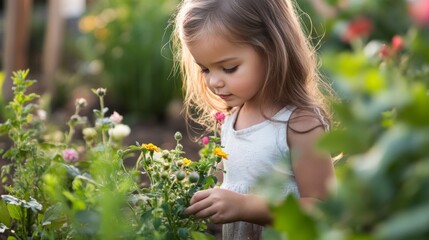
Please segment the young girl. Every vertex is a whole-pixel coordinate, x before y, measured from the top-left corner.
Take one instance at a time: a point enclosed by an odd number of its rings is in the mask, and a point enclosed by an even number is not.
[[[221,142],[229,156],[221,164],[226,172],[221,187],[198,192],[193,196],[190,206],[185,210],[185,214],[191,214],[201,218],[210,218],[213,223],[223,223],[223,239],[259,239],[264,225],[270,224],[272,219],[267,202],[261,197],[251,193],[259,176],[280,172],[290,176],[291,180],[286,182],[281,190],[285,196],[290,193],[298,197],[303,206],[309,207],[326,196],[328,191],[328,182],[334,178],[334,169],[329,155],[316,150],[315,145],[316,140],[328,127],[328,116],[320,89],[320,82],[313,50],[306,39],[291,0],[183,0],[175,20],[177,41],[186,94],[184,102],[189,118],[206,127],[212,120],[212,111],[223,111],[229,114],[222,127]],[[280,167],[279,162],[293,159],[286,163],[287,168]]]

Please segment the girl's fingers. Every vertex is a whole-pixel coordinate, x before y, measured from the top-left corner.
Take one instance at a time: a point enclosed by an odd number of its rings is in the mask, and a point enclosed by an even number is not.
[[[216,215],[216,210],[214,206],[210,205],[212,206],[206,207],[208,208],[203,208],[203,209],[195,213],[194,216],[198,218],[207,218],[213,216],[215,213]]]
[[[186,208],[184,212],[186,215],[195,214],[211,206],[211,202],[202,200],[203,201],[196,202],[196,203],[191,205],[190,207]]]
[[[206,189],[208,190],[204,190],[196,192],[191,199],[190,202],[191,205],[195,204],[195,203],[200,201],[206,198],[210,195],[211,191],[211,189]]]
[[[188,215],[198,213],[198,212],[211,206],[211,202],[209,201],[204,201],[210,194],[211,193],[207,190],[203,190],[205,191],[200,191],[196,193],[195,193],[190,202],[191,205],[187,208],[185,209],[184,214]]]

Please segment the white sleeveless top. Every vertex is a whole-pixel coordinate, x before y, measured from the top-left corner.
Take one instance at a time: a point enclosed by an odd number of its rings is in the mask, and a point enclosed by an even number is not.
[[[222,146],[225,146],[224,150],[228,155],[228,160],[223,161],[225,172],[221,188],[245,194],[252,191],[260,176],[272,174],[283,174],[289,176],[289,180],[284,183],[283,189],[279,189],[284,195],[293,194],[298,197],[299,194],[292,170],[290,159],[290,154],[287,142],[287,123],[294,109],[293,107],[285,107],[273,116],[273,120],[279,121],[266,120],[245,129],[235,130],[234,127],[239,110],[235,110],[232,114],[226,118],[222,127],[221,142]],[[236,222],[223,225],[223,240],[232,239],[260,239],[263,227],[259,225],[243,222]]]

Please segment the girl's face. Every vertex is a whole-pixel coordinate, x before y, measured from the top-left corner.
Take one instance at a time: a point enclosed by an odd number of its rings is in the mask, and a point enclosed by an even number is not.
[[[225,101],[229,107],[241,106],[246,103],[247,108],[259,103],[255,97],[261,88],[265,79],[265,66],[262,58],[250,45],[238,45],[231,42],[223,37],[212,34],[207,34],[191,44],[187,45],[196,63],[200,66],[207,85],[211,91]]]

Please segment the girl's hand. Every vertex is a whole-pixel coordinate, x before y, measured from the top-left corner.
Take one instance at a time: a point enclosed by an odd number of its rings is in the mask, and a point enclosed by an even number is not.
[[[243,216],[245,209],[245,205],[246,195],[238,193],[224,189],[218,188],[213,188],[206,190],[200,191],[195,193],[190,202],[190,207],[186,208],[184,212],[187,216],[192,214],[199,218],[208,218],[214,223],[227,223],[236,221],[240,220],[240,216]]]

